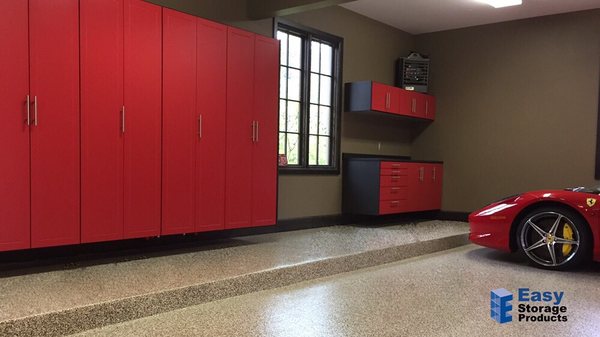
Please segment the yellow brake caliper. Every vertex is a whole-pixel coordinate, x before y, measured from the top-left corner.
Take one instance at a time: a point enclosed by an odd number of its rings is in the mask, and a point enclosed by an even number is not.
[[[565,222],[563,229],[563,238],[569,240],[573,240],[573,231],[571,227],[566,223]],[[562,247],[562,252],[563,256],[567,256],[571,251],[572,249],[572,245],[570,244],[563,244]]]

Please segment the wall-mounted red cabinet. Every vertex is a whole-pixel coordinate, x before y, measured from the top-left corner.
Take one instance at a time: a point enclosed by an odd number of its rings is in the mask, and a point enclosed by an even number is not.
[[[345,90],[345,111],[356,112],[365,112],[370,111],[383,112],[406,117],[411,117],[426,120],[433,120],[435,117],[435,97],[430,95],[420,93],[406,90],[396,87],[370,81],[360,81],[358,82],[346,83]]]
[[[161,45],[161,7],[138,0],[81,0],[81,86],[82,152],[81,170],[82,174],[82,213],[81,234],[82,242],[94,242],[155,235],[159,234],[160,216],[160,173]]]
[[[443,164],[439,162],[429,162],[409,161],[402,159],[371,157],[352,157],[344,159],[343,182],[343,208],[345,213],[375,215],[422,211],[437,210],[441,208]]]
[[[36,0],[26,1],[11,0],[0,3],[0,71],[0,154],[4,158],[0,164],[0,174],[3,178],[0,184],[0,250],[8,250],[79,243],[79,76],[78,55],[79,45],[78,14],[79,6],[77,0],[47,1]]]

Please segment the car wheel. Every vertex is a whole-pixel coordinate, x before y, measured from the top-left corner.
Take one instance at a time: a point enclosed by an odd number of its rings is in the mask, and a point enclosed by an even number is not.
[[[592,237],[588,225],[582,216],[573,211],[557,207],[546,207],[537,209],[527,214],[520,223],[516,234],[520,249],[534,265],[548,269],[561,270],[568,269],[578,266],[589,258],[592,246]]]

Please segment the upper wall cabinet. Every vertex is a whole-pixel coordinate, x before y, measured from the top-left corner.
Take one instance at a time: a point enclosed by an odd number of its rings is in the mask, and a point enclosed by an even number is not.
[[[402,116],[428,120],[435,120],[435,97],[433,96],[412,91],[408,91],[400,88],[370,81],[360,81],[358,82],[346,83],[345,92],[345,111],[358,112],[371,111],[388,113]]]

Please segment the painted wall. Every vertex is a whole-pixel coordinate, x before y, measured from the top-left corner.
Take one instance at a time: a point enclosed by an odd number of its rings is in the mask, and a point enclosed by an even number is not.
[[[588,11],[495,24],[416,36],[417,49],[431,56],[431,90],[437,96],[439,113],[435,122],[418,136],[411,147],[414,158],[443,160],[445,164],[443,209],[451,211],[471,211],[499,198],[526,190],[596,184],[594,177],[600,50],[600,10]]]

